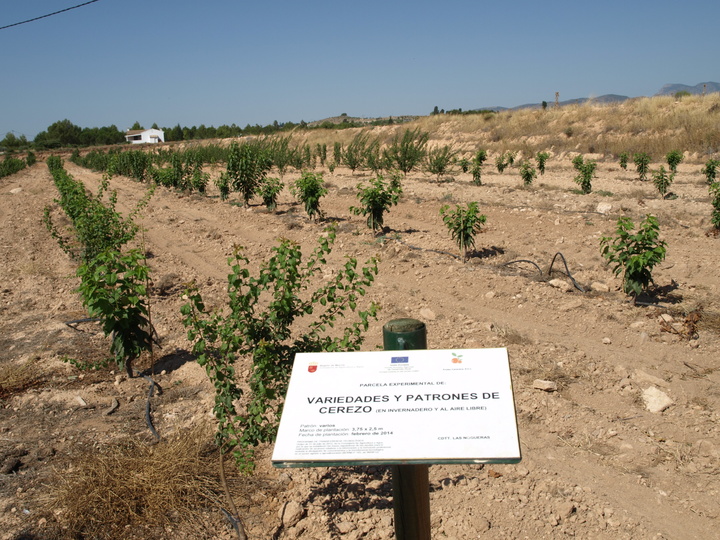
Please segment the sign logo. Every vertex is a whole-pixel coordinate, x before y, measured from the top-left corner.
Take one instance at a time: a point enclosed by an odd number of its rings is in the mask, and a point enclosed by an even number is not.
[[[316,372],[318,367],[317,363],[310,363],[308,366],[308,372],[313,373],[315,373]]]
[[[409,363],[409,357],[391,357],[391,363],[394,364]]]
[[[461,357],[463,356],[455,353],[452,353],[452,358],[451,362],[455,364],[461,364],[462,362]]]

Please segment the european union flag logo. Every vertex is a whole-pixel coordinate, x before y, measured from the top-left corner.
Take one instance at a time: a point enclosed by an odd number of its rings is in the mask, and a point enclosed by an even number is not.
[[[391,357],[391,363],[393,364],[408,363],[409,361],[409,357]]]

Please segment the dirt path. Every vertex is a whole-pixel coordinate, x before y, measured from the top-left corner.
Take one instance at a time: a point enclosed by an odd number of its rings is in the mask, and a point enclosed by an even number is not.
[[[435,183],[419,174],[405,179],[403,200],[385,219],[391,231],[383,240],[372,238],[360,217],[350,214],[357,182],[369,178],[342,170],[326,175],[330,193],[321,203],[325,215],[338,223],[338,238],[330,267],[349,255],[363,260],[377,254],[381,257],[379,277],[367,296],[383,305],[382,318],[368,331],[367,351],[381,344],[381,325],[393,318],[409,316],[426,321],[431,348],[508,347],[513,371],[524,462],[515,466],[432,466],[433,537],[464,538],[712,538],[717,536],[718,496],[719,313],[717,265],[718,239],[705,237],[710,208],[698,166],[683,164],[673,189],[679,199],[660,201],[649,183],[640,183],[612,164],[600,163],[595,189],[614,193],[582,195],[571,193],[573,172],[568,161],[548,163],[548,171],[532,189],[521,189],[518,171],[485,174],[485,186],[472,186],[469,175],[460,175],[455,183]],[[64,355],[102,355],[102,336],[70,329],[62,322],[84,316],[75,294],[74,266],[49,236],[42,223],[42,210],[56,195],[44,163],[0,181],[1,363],[35,361],[51,382],[13,397],[0,412],[0,449],[9,457],[20,445],[30,452],[48,448],[45,458],[23,459],[13,473],[0,477],[0,503],[5,539],[38,522],[33,518],[39,487],[60,454],[144,429],[140,412],[144,383],[83,378],[58,359]],[[212,394],[201,370],[184,353],[189,347],[179,317],[184,282],[195,280],[211,304],[223,305],[227,259],[236,243],[244,245],[252,266],[267,257],[278,236],[292,238],[309,251],[324,226],[309,222],[285,191],[277,214],[221,202],[215,197],[184,196],[159,188],[143,215],[144,241],[156,285],[162,281],[168,288],[154,299],[154,320],[162,338],[164,361],[171,367],[159,380],[177,391],[157,399],[155,415],[161,433],[184,429],[208,415]],[[274,471],[265,459],[258,473],[281,487],[264,501],[254,501],[248,529],[257,538],[270,538],[277,529],[280,538],[391,538],[393,529],[384,468]],[[635,219],[649,212],[658,216],[669,255],[653,276],[667,291],[668,308],[631,306],[617,289],[620,284],[600,258],[599,239],[614,232],[616,217],[627,213]],[[456,252],[438,214],[441,205],[477,200],[489,219],[476,244],[481,255],[464,264],[451,256],[426,250]],[[546,270],[557,251],[563,252],[572,275],[587,292],[552,287],[527,263],[500,266],[517,259],[531,259]],[[683,314],[702,306],[704,313],[696,341],[663,331],[659,316],[669,314],[680,325]],[[113,178],[121,210],[127,213],[144,194],[145,186],[124,178]],[[652,385],[668,395],[674,404],[662,413],[648,412],[641,394]],[[288,500],[302,503],[301,519],[279,529],[278,511]],[[99,175],[66,163],[67,170],[95,191]],[[114,393],[125,397],[120,416],[104,417],[100,414]],[[548,393],[532,388],[534,379],[555,380],[560,391]],[[77,394],[97,408],[79,410],[73,403]]]

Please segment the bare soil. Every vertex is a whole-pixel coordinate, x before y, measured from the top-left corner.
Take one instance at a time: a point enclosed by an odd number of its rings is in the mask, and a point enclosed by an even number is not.
[[[719,489],[720,279],[717,272],[719,239],[708,235],[710,207],[699,164],[683,163],[671,189],[678,199],[661,200],[650,182],[641,182],[613,163],[600,161],[592,195],[577,194],[569,159],[555,156],[531,188],[523,187],[516,167],[500,175],[485,166],[484,186],[472,186],[470,175],[456,174],[454,182],[439,182],[417,173],[406,178],[402,202],[386,216],[386,235],[373,238],[362,217],[352,215],[357,183],[370,176],[341,169],[325,175],[330,194],[320,202],[327,221],[336,221],[339,236],[329,265],[340,264],[345,256],[381,258],[379,277],[367,296],[383,305],[380,320],[371,325],[364,348],[371,351],[382,344],[382,324],[403,316],[426,321],[430,348],[508,347],[512,368],[523,458],[519,465],[430,467],[433,539],[517,538],[718,539]],[[95,322],[66,323],[86,317],[76,293],[75,264],[63,253],[42,224],[43,210],[57,195],[46,166],[42,162],[0,182],[0,369],[14,369],[27,380],[0,399],[0,539],[54,538],[64,509],[47,507],[48,495],[74,460],[127,437],[153,442],[144,417],[148,385],[143,378],[128,379],[121,371],[80,372],[61,359],[101,360],[109,346]],[[162,341],[153,371],[163,393],[152,398],[152,418],[161,437],[170,437],[212,420],[212,389],[203,370],[193,360],[180,315],[184,283],[195,281],[210,305],[224,305],[228,258],[235,244],[243,245],[253,265],[265,260],[280,236],[293,239],[309,251],[327,223],[311,223],[286,189],[277,212],[221,202],[211,189],[209,196],[186,196],[159,188],[143,214],[144,241],[155,286],[152,301],[153,322]],[[250,538],[384,539],[394,537],[390,475],[384,467],[277,470],[269,465],[270,448],[261,448],[258,470],[252,481],[234,477],[231,484]],[[667,258],[653,273],[658,289],[647,305],[635,305],[619,290],[620,282],[600,258],[600,237],[613,234],[619,215],[641,220],[647,212],[657,216],[668,247]],[[471,259],[463,264],[438,213],[441,205],[477,200],[488,221]],[[146,538],[233,538],[232,531],[217,507],[202,509],[199,527],[147,525]],[[120,176],[110,182],[119,195],[119,210],[128,212],[147,187]],[[555,253],[561,252],[583,293],[559,272],[551,277],[562,282],[550,285],[546,274]],[[662,413],[649,411],[642,394],[653,386],[673,401]],[[66,169],[95,192],[100,176],[66,162]],[[559,389],[551,393],[534,388],[536,379],[555,381]],[[544,274],[527,262],[503,265],[519,259],[535,261]],[[106,415],[113,399],[119,401],[119,410]],[[698,323],[685,318],[699,309]]]

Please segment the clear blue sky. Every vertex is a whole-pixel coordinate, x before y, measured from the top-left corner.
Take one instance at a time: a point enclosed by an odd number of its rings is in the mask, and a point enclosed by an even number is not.
[[[720,80],[720,1],[608,0],[603,2],[518,0],[514,1],[360,1],[326,0],[245,2],[225,0],[101,0],[96,3],[44,19],[0,31],[3,73],[0,95],[0,138],[10,131],[32,138],[52,123],[66,118],[82,127],[115,125],[123,131],[138,120],[143,126],[209,125],[312,121],[343,113],[367,117],[428,113],[435,107],[468,109],[552,101],[557,90],[562,100],[613,93],[631,96],[652,95],[665,83],[693,84]],[[83,0],[1,0],[0,27],[80,4]]]

